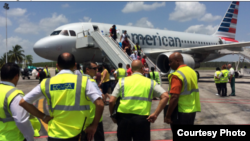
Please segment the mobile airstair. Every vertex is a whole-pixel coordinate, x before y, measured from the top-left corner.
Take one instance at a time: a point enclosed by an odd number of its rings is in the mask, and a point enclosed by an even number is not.
[[[118,67],[118,63],[122,63],[123,64],[123,68],[126,69],[126,65],[132,63],[132,59],[125,53],[123,51],[116,42],[115,42],[108,36],[100,34],[98,31],[93,31],[95,32],[91,32],[90,35],[99,46],[100,48],[106,56],[110,63],[112,63],[117,69]]]

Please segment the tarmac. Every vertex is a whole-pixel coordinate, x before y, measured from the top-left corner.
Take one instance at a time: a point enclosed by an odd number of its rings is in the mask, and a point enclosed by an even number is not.
[[[236,78],[236,85],[235,83],[236,91],[236,96],[224,97],[216,96],[217,90],[213,79],[214,71],[200,71],[199,87],[201,106],[201,112],[196,113],[195,124],[196,125],[250,125],[249,116],[250,118],[250,84],[250,77]],[[151,141],[172,141],[173,139],[171,130],[169,124],[164,123],[163,112],[161,112],[156,121],[151,124]],[[116,135],[117,128],[117,124],[113,123],[109,116],[109,108],[107,104],[104,109],[103,116],[103,123],[106,141],[117,141],[117,133]],[[31,76],[31,79],[28,80],[27,78],[24,80],[20,77],[17,87],[21,90],[26,94],[34,88],[38,84],[38,80]],[[42,98],[33,104],[41,111],[49,114],[47,105],[46,100]],[[48,128],[47,124],[42,122],[42,127],[40,131],[40,137],[35,139],[35,141],[47,141],[47,132]],[[162,86],[166,91],[168,88],[168,83],[167,78],[162,78]],[[152,103],[151,114],[155,110],[160,100],[154,100]],[[229,82],[227,85],[227,95],[231,94],[231,88]],[[50,69],[51,74],[53,77],[55,73],[54,69]]]

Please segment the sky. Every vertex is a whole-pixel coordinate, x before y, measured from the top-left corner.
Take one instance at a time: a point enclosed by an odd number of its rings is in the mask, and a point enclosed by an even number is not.
[[[51,61],[40,57],[34,53],[33,46],[38,40],[49,35],[53,30],[62,25],[77,22],[96,22],[120,25],[128,25],[166,30],[185,32],[200,34],[206,34],[211,35],[217,30],[231,2],[228,1],[224,2],[174,2],[145,2],[141,1],[137,2],[97,2],[79,1],[71,2],[67,1],[55,2],[42,2],[30,1],[26,2],[22,1],[8,1],[10,9],[7,12],[7,37],[8,48],[9,50],[17,44],[21,45],[25,51],[24,55],[33,55],[33,62],[42,62]],[[250,41],[250,20],[249,16],[250,10],[250,2],[240,2],[239,7],[238,19],[236,33],[236,40],[243,42]],[[6,49],[6,10],[2,8],[0,10],[0,56],[2,56]],[[238,55],[229,55],[212,61],[236,61],[239,59]],[[0,1],[0,6],[3,6],[6,1]]]

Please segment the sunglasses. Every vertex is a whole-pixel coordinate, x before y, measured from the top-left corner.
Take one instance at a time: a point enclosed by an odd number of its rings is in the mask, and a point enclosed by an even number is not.
[[[95,68],[90,67],[89,69],[94,69],[95,70],[99,68],[97,67],[93,67]]]

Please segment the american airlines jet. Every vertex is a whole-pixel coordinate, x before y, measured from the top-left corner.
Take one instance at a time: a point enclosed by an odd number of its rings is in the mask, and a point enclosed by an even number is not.
[[[204,62],[216,59],[228,55],[220,53],[222,49],[227,49],[231,51],[243,51],[241,47],[249,46],[250,42],[239,43],[235,38],[239,2],[232,2],[221,23],[217,31],[212,35],[195,34],[165,30],[153,29],[120,25],[116,25],[116,29],[122,33],[122,31],[126,30],[130,40],[134,43],[138,42],[145,54],[155,63],[162,73],[167,73],[171,70],[168,64],[168,58],[172,52],[178,52],[182,53],[185,63],[192,68],[199,68],[201,62]],[[75,57],[77,62],[82,62],[92,60],[98,62],[103,62],[102,52],[98,44],[81,48],[77,48],[76,45],[77,36],[87,30],[89,32],[97,31],[103,35],[109,35],[109,29],[114,24],[94,23],[89,23],[81,22],[79,23],[74,23],[61,26],[55,29],[50,36],[41,39],[35,43],[34,48],[35,53],[44,58],[52,60],[57,60],[58,55],[64,52],[71,52]],[[119,35],[117,39],[121,39]]]

